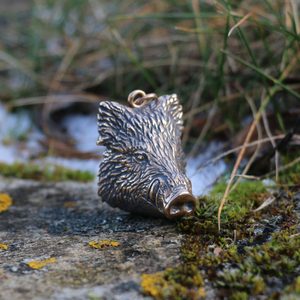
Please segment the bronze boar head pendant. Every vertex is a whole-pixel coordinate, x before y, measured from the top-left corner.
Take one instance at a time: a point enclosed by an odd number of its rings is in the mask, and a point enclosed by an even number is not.
[[[196,200],[192,194],[191,181],[186,177],[184,155],[181,144],[181,136],[183,128],[182,109],[176,94],[157,97],[155,94],[146,94],[139,90],[129,94],[128,101],[132,107],[128,107],[115,102],[107,101],[99,102],[98,124],[99,136],[98,144],[106,147],[103,160],[100,164],[99,173],[98,193],[101,198],[110,205],[127,211],[150,216],[164,216],[170,219],[192,214],[194,212]]]

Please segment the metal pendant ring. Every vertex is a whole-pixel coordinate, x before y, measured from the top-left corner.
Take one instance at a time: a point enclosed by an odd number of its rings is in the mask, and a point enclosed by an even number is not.
[[[158,98],[156,94],[154,93],[146,94],[144,91],[140,90],[135,90],[129,94],[128,99],[129,104],[133,107],[136,108],[144,106],[145,104],[153,100]]]

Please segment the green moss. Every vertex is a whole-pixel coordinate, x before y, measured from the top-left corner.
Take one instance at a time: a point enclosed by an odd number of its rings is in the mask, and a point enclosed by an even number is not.
[[[224,270],[216,275],[216,286],[226,290],[229,295],[233,291],[241,291],[253,296],[264,293],[267,283],[273,277],[280,281],[283,286],[285,281],[291,281],[296,274],[296,269],[300,264],[300,237],[292,237],[296,229],[294,227],[287,230],[272,235],[271,240],[263,244],[252,247],[249,246],[244,248],[244,251],[231,253],[225,250],[221,258],[221,262],[214,267]],[[224,268],[225,263],[229,264],[231,268]]]
[[[231,299],[234,300],[248,300],[249,298],[248,294],[245,292],[235,292],[231,295]]]
[[[260,215],[258,214],[254,214],[253,210],[264,202],[268,198],[269,194],[264,184],[260,181],[242,181],[237,187],[229,196],[221,216],[222,227],[225,229],[230,227],[231,233],[231,238],[233,238],[233,230],[238,230],[240,234],[244,229],[246,223],[251,223],[250,216]],[[224,193],[226,185],[223,181],[215,186],[208,196],[199,199],[199,204],[194,217],[186,219],[179,223],[180,230],[184,232],[197,234],[201,233],[202,237],[207,235],[208,240],[213,235],[217,238],[219,235],[217,225],[217,214],[220,201]],[[245,217],[249,220],[245,223]],[[226,238],[225,243],[229,240]]]
[[[267,194],[267,190],[264,184],[260,181],[241,181],[238,185],[229,195],[228,197],[226,206],[225,206],[222,214],[223,222],[233,222],[242,220],[247,214],[251,210],[255,207],[262,203],[263,200],[266,199]],[[215,212],[219,205],[221,199],[225,191],[227,184],[223,182],[217,184],[210,193],[208,201],[215,203]]]
[[[201,240],[188,238],[185,242],[188,246],[184,245],[182,251],[184,261],[193,261],[194,265],[198,266],[199,270],[204,272],[220,294],[226,294],[232,299],[248,299],[248,295],[254,296],[264,294],[268,281],[270,282],[273,276],[276,280],[280,280],[282,285],[286,282],[291,281],[296,274],[297,267],[300,265],[300,237],[297,233],[297,226],[293,227],[271,235],[271,240],[260,245],[252,246],[246,246],[241,250],[234,244],[220,247],[221,251],[219,254],[212,252],[202,241],[202,250],[200,245]],[[293,286],[295,291],[298,291],[300,280],[296,280]],[[211,242],[222,244],[220,238],[212,238]],[[215,250],[218,245],[214,245]]]
[[[300,295],[300,276],[298,276],[295,280],[294,285],[293,283],[294,291]]]
[[[299,298],[300,294],[300,276],[297,276],[292,284],[287,287],[286,286],[285,293],[287,295],[293,294],[298,296]]]
[[[204,283],[202,276],[196,265],[190,264],[185,264],[177,267],[171,268],[166,269],[165,271],[152,274],[143,274],[141,282],[142,289],[145,294],[151,296],[156,299],[192,299],[190,300],[203,299],[205,296],[205,292],[203,287]]]
[[[297,202],[293,198],[293,192],[280,190],[281,195],[273,204],[258,212],[253,210],[263,203],[270,195],[261,181],[249,182],[244,181],[231,194],[225,207],[222,217],[222,232],[217,231],[217,212],[220,199],[226,187],[224,183],[218,184],[208,196],[200,199],[199,207],[194,217],[185,218],[178,223],[178,229],[186,235],[181,248],[181,257],[184,264],[191,264],[199,270],[209,284],[214,290],[219,298],[238,299],[247,299],[266,295],[271,299],[277,299],[283,292],[273,291],[273,283],[275,279],[279,288],[283,291],[285,287],[291,285],[290,289],[293,289],[293,295],[297,289],[297,269],[300,264],[300,250],[299,217],[296,211]]]
[[[253,198],[254,195],[258,195],[266,192],[266,188],[264,184],[260,181],[241,181],[231,194],[230,194],[228,198],[228,202],[233,201],[236,203],[241,202],[248,201],[248,200]],[[227,184],[225,182],[221,182],[217,184],[216,184],[212,190],[211,189],[210,195],[211,197],[222,196],[226,188]]]
[[[94,179],[94,175],[87,171],[72,170],[70,169],[55,165],[47,165],[43,166],[35,164],[29,163],[16,163],[12,164],[0,163],[0,175],[7,177],[13,177],[25,179],[29,179],[45,181],[63,181],[72,180],[76,181],[85,182],[91,181]]]
[[[280,196],[269,206],[257,212],[253,210],[261,205],[270,195],[263,183],[259,181],[243,181],[230,195],[222,215],[222,232],[217,231],[217,217],[218,205],[226,187],[225,183],[218,184],[207,197],[201,198],[195,216],[182,219],[178,223],[178,228],[181,233],[185,233],[185,237],[181,247],[181,253],[182,265],[159,273],[162,280],[156,287],[154,294],[146,293],[157,299],[171,299],[176,293],[182,296],[173,299],[195,299],[187,296],[197,290],[197,280],[184,268],[191,268],[193,274],[201,274],[205,282],[208,282],[208,288],[212,288],[216,294],[216,298],[245,299],[260,297],[267,297],[271,299],[277,299],[284,294],[285,287],[291,287],[285,292],[294,295],[298,289],[299,282],[295,280],[300,263],[300,250],[299,217],[297,210],[297,201],[293,197],[294,193],[289,190],[280,190]],[[174,271],[176,275],[168,277],[169,273]],[[276,291],[274,291],[274,279],[276,283]],[[207,290],[206,284],[200,285]],[[175,284],[181,282],[180,288]]]
[[[266,274],[275,275],[280,277],[289,275],[294,273],[296,268],[300,265],[300,236],[293,237],[296,231],[296,227],[292,227],[279,233],[274,233],[270,241],[258,246],[254,247],[245,247],[245,259],[244,264],[250,263],[258,268],[261,273]]]
[[[279,179],[281,184],[294,185],[299,185],[300,183],[300,162],[297,163],[292,165],[290,168],[284,169],[283,170],[279,172]],[[283,166],[288,164],[290,163],[297,158],[299,158],[300,156],[300,152],[298,152],[292,155],[288,155],[283,157]]]

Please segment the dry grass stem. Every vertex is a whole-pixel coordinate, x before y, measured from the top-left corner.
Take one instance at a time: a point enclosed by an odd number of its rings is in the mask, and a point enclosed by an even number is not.
[[[268,199],[264,201],[259,207],[252,211],[257,212],[267,207],[273,203],[276,199],[276,197],[272,196],[271,196],[267,198]]]
[[[252,164],[255,160],[259,152],[261,147],[261,143],[257,143],[256,148],[254,152],[247,163],[241,175],[244,176],[246,175]],[[245,97],[250,107],[252,112],[253,118],[254,119],[257,114],[257,109],[256,109],[254,101],[246,94]],[[259,120],[256,125],[256,128],[258,136],[258,141],[262,139],[262,130]],[[243,177],[239,176],[235,183],[233,185],[230,191],[230,192],[233,191],[238,184],[240,180]]]
[[[271,132],[271,131],[267,117],[265,112],[262,113],[262,118],[265,130],[267,134],[270,139],[270,141],[272,145],[273,149],[275,149],[275,174],[276,174],[275,178],[276,182],[278,182],[279,176],[278,167],[279,169],[279,153],[276,149],[276,143]]]
[[[213,164],[220,160],[221,159],[242,149],[243,147],[244,146],[239,146],[237,147],[236,147],[224,152],[213,158],[208,161],[203,165],[198,166],[198,170],[200,170],[205,167],[211,164]],[[245,147],[248,148],[255,146],[260,143],[266,143],[270,142],[270,138],[268,137],[260,140],[259,140],[246,144]],[[284,134],[280,134],[280,135],[273,136],[273,139],[276,140],[280,140],[284,138],[285,136]],[[300,135],[299,138],[296,134],[293,138],[300,139]]]
[[[251,16],[252,16],[252,12],[250,12],[247,14],[239,21],[230,29],[228,33],[228,37],[230,37],[233,32],[236,28],[240,26]]]
[[[300,163],[300,157],[299,157],[295,159],[289,163],[285,165],[280,167],[278,170],[279,173],[287,170],[297,164]],[[265,178],[266,178],[275,174],[275,171],[272,171],[268,173],[263,176]]]

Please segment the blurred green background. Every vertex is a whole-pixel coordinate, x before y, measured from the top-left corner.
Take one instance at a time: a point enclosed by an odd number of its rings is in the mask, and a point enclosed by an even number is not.
[[[300,35],[300,3],[296,0],[242,0],[238,1],[220,0],[190,0],[186,1],[166,0],[162,1],[70,0],[53,1],[47,0],[0,0],[0,100],[10,112],[29,111],[34,123],[46,137],[42,143],[48,153],[78,157],[89,157],[94,154],[74,150],[71,142],[67,141],[65,133],[59,124],[64,116],[71,112],[96,113],[97,102],[102,99],[112,99],[125,102],[129,93],[136,88],[159,94],[178,93],[184,106],[185,130],[183,137],[185,148],[191,155],[198,154],[204,141],[219,139],[226,143],[227,147],[234,147],[242,143],[249,123],[259,109],[266,112],[272,135],[285,134],[292,128],[299,117],[300,83]],[[17,135],[17,140],[26,139],[26,135]],[[268,135],[265,128],[263,135]]]

